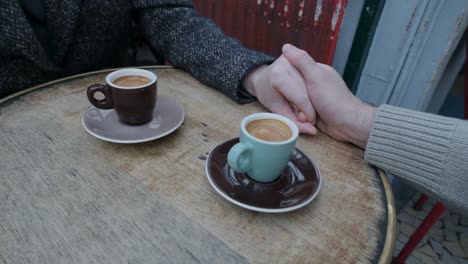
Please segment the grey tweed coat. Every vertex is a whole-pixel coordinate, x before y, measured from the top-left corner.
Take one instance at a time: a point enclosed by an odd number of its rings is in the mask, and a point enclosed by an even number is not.
[[[46,11],[46,21],[53,52],[47,54],[35,34],[17,0],[0,0],[0,97],[4,96],[41,83],[69,75],[110,67],[123,66],[120,59],[125,56],[131,43],[130,38],[132,34],[132,17],[138,17],[138,27],[151,47],[176,66],[185,69],[196,78],[208,85],[218,89],[239,103],[247,103],[254,99],[240,88],[240,81],[251,69],[260,64],[273,62],[273,58],[245,48],[236,40],[227,37],[210,21],[199,16],[193,8],[191,1],[185,0],[43,0]]]

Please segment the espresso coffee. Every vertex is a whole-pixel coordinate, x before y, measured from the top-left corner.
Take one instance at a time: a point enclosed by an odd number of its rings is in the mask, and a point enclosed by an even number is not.
[[[260,120],[255,120],[246,125],[246,130],[254,137],[266,141],[277,142],[286,141],[292,137],[292,132],[288,125],[278,120],[274,119],[258,119]]]
[[[130,125],[143,125],[153,120],[157,98],[157,76],[152,72],[140,69],[122,69],[109,73],[105,79],[107,84],[94,84],[88,87],[87,92],[88,99],[93,106],[100,109],[114,109],[121,122]],[[105,98],[96,98],[94,95],[99,92],[103,94]]]
[[[127,76],[123,76],[116,79],[112,82],[115,86],[116,85],[124,87],[132,87],[143,86],[148,84],[152,81],[151,80],[147,78],[142,76],[129,75]]]

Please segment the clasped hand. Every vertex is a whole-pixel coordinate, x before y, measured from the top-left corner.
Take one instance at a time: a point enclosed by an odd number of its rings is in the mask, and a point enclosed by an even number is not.
[[[362,147],[366,145],[374,110],[372,106],[366,104],[352,94],[338,73],[330,66],[315,62],[310,55],[290,44],[285,44],[282,49],[283,54],[272,64],[268,66],[264,65],[253,70],[245,79],[243,83],[245,88],[252,94],[267,108],[271,111],[288,117],[297,124],[301,132],[314,135],[317,133],[317,128],[334,138],[341,141],[347,141]]]

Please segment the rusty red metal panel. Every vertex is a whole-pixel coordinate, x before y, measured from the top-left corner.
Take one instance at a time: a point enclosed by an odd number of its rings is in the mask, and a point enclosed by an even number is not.
[[[279,56],[281,52],[281,46],[285,43],[291,43],[304,49],[312,55],[316,61],[329,64],[332,62],[333,56],[337,41],[345,6],[347,0],[192,0],[200,14],[213,20],[227,35],[237,38],[247,47],[264,52],[273,56]]]

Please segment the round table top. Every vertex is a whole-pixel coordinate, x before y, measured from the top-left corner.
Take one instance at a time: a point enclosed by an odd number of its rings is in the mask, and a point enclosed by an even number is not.
[[[0,100],[0,254],[4,262],[67,263],[97,262],[102,263],[126,262],[131,263],[342,263],[389,263],[393,249],[396,224],[392,193],[384,174],[363,161],[363,151],[351,145],[336,141],[321,133],[316,136],[300,135],[296,146],[316,162],[321,172],[322,184],[318,197],[310,204],[296,211],[280,214],[258,213],[241,208],[223,199],[210,185],[205,174],[205,159],[210,150],[223,141],[238,136],[240,120],[248,114],[268,111],[258,103],[239,105],[217,91],[202,84],[183,71],[167,67],[150,67],[158,76],[158,94],[172,97],[185,109],[185,121],[179,129],[166,137],[149,142],[136,144],[118,144],[105,142],[87,134],[81,123],[82,114],[90,105],[86,97],[86,88],[93,83],[102,83],[109,70],[78,75],[38,86]]]

